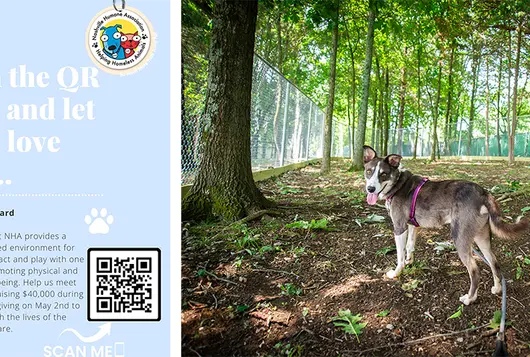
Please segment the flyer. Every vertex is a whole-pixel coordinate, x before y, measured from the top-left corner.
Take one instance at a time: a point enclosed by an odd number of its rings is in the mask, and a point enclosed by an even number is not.
[[[169,356],[169,320],[170,140],[170,78],[169,1],[117,1],[105,0],[74,2],[64,0],[40,1],[10,2],[8,11],[0,11],[0,19],[6,32],[3,55],[0,60],[0,192],[0,357],[122,357]]]

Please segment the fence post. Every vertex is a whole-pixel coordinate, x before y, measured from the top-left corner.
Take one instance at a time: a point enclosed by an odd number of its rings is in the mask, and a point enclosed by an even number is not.
[[[312,113],[312,102],[310,102],[310,109],[308,119],[308,126],[306,138],[306,146],[305,159],[307,162],[309,153],[310,137],[311,125],[312,117],[311,119]]]
[[[286,99],[284,114],[284,118],[282,136],[282,143],[280,157],[280,167],[284,166],[285,147],[286,137],[286,127],[288,112],[289,102],[289,98],[290,84],[287,80],[287,86],[285,99]]]

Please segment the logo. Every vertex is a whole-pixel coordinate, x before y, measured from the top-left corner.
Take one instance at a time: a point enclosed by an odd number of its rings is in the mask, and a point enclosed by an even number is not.
[[[137,71],[146,65],[154,51],[155,43],[154,39],[155,35],[151,25],[145,16],[135,9],[128,7],[122,10],[117,10],[114,8],[108,8],[99,13],[91,22],[87,32],[87,47],[91,57],[98,67],[107,72],[113,74],[129,74]]]

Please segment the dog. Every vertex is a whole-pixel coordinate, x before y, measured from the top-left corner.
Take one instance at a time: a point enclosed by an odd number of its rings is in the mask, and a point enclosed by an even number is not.
[[[478,184],[462,180],[431,181],[402,169],[400,165],[402,157],[396,154],[389,155],[381,159],[371,146],[363,146],[364,175],[366,180],[367,204],[374,205],[378,199],[386,200],[386,207],[392,220],[397,254],[397,267],[387,272],[386,276],[392,279],[397,277],[406,265],[412,263],[417,227],[435,228],[450,223],[450,233],[461,261],[467,268],[471,282],[468,293],[458,298],[463,304],[468,305],[476,300],[480,278],[479,269],[472,255],[473,242],[475,242],[490,265],[494,281],[491,292],[498,295],[501,291],[501,277],[500,266],[491,248],[490,231],[502,238],[514,238],[528,228],[528,222],[525,218],[511,225],[503,222],[500,208],[492,195]]]
[[[124,49],[121,45],[121,38],[122,36],[119,30],[122,28],[122,25],[118,24],[113,26],[107,27],[103,26],[99,29],[102,31],[101,40],[103,42],[104,48],[103,50],[106,55],[114,59],[120,60],[125,58],[125,54]]]

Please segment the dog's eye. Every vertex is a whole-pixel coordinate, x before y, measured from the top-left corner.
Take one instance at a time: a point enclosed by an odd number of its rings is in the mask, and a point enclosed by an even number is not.
[[[118,39],[119,39],[121,38],[121,34],[117,32],[117,34],[116,32],[113,36],[113,38]]]
[[[382,173],[381,174],[382,177],[386,177],[387,175],[388,174],[384,172]]]
[[[107,35],[103,35],[101,38],[102,41],[104,42],[108,41],[108,36]]]
[[[372,170],[367,170],[366,173],[367,175],[371,175],[372,174]]]

